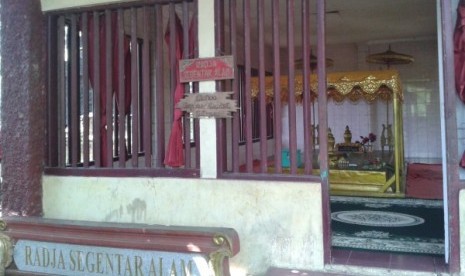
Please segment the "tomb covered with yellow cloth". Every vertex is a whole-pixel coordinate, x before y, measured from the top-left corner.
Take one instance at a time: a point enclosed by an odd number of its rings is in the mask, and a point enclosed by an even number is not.
[[[365,101],[369,103],[376,101],[386,102],[392,110],[393,119],[392,126],[392,135],[388,149],[369,153],[357,152],[339,152],[341,143],[331,149],[328,159],[330,169],[329,174],[330,187],[332,194],[362,195],[379,196],[403,196],[404,190],[402,178],[404,157],[403,153],[402,108],[403,96],[401,83],[397,70],[383,70],[381,71],[364,71],[331,73],[327,75],[326,92],[328,99],[340,103],[345,101],[354,102]],[[263,79],[257,78],[251,78],[251,91],[252,97],[258,97],[258,93],[265,93],[266,100],[271,101],[277,95],[285,105],[289,100],[289,80],[287,76],[279,76],[279,83],[274,76],[268,76]],[[293,87],[295,100],[299,104],[306,96],[313,102],[318,102],[318,80],[316,75],[309,75],[306,80],[303,75],[297,75],[294,80]],[[313,162],[313,174],[319,175],[319,166],[317,162]],[[274,87],[278,82],[280,88],[278,93],[274,93]],[[339,165],[342,156],[344,160]],[[306,91],[304,87],[311,88]],[[317,153],[313,158],[318,158]]]

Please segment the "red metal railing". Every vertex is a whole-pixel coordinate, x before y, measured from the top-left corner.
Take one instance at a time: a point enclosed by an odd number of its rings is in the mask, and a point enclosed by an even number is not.
[[[165,157],[168,147],[167,143],[174,117],[174,93],[177,83],[177,59],[192,58],[197,55],[196,51],[189,53],[189,45],[197,45],[196,36],[189,36],[191,22],[196,15],[197,2],[191,0],[163,1],[151,0],[92,7],[73,10],[56,11],[48,14],[49,22],[49,79],[48,150],[47,164],[49,168],[78,168],[82,167],[105,168],[166,168]],[[183,131],[181,152],[184,157],[180,168],[199,170],[199,152],[196,121],[185,116],[181,119]],[[195,93],[196,84],[185,84],[185,93]]]
[[[197,38],[190,33],[197,6],[196,1],[170,1],[152,0],[124,2],[118,4],[49,13],[49,143],[48,168],[48,172],[62,174],[55,168],[111,168],[126,169],[130,168],[165,169],[165,157],[174,117],[174,91],[177,85],[177,59],[197,57],[196,47],[189,46]],[[271,1],[217,0],[215,10],[217,55],[233,55],[238,69],[233,80],[218,82],[217,91],[233,91],[233,97],[240,105],[240,111],[233,113],[232,119],[218,119],[218,150],[219,170],[222,177],[254,177],[258,174],[264,177],[280,175],[305,179],[312,178],[312,165],[317,160],[312,126],[313,106],[310,101],[310,78],[303,78],[304,93],[299,100],[291,96],[283,103],[281,76],[286,76],[291,80],[298,74],[295,60],[302,56],[301,74],[310,75],[311,24],[310,19],[310,0],[275,0]],[[193,170],[179,175],[198,175],[200,161],[199,150],[198,122],[185,114],[182,118],[182,144],[183,165],[179,168]],[[304,128],[304,149],[297,148],[297,107],[302,103]],[[265,94],[265,77],[273,76],[273,96]],[[186,93],[196,93],[198,83],[188,83],[183,86]],[[255,97],[251,94],[253,78],[258,79],[259,94]],[[286,95],[295,95],[294,82],[289,81]],[[283,123],[287,124],[289,130],[283,133]],[[179,47],[172,41],[184,41]],[[164,175],[177,176],[175,172],[164,173]],[[318,45],[324,48],[324,42],[317,41]],[[109,169],[104,174],[115,175]],[[290,155],[283,160],[283,152]],[[286,108],[288,116],[283,117]]]
[[[304,91],[301,100],[291,96],[295,94],[295,86],[293,81],[288,82],[286,102],[282,101],[282,75],[292,81],[297,74],[310,75],[310,51],[312,47],[310,39],[311,35],[317,36],[314,30],[312,34],[310,22],[311,2],[307,0],[275,0],[271,1],[219,0],[215,3],[224,13],[224,22],[217,22],[218,33],[230,34],[217,42],[218,54],[230,54],[234,56],[238,67],[244,68],[243,79],[237,73],[235,79],[222,85],[234,91],[234,99],[241,103],[241,111],[234,114],[231,123],[222,122],[232,127],[227,131],[226,139],[220,142],[220,148],[230,148],[221,152],[218,160],[226,160],[222,167],[222,177],[231,178],[242,177],[256,177],[257,172],[264,178],[280,175],[307,179],[312,177],[312,168],[317,159],[317,153],[312,125],[312,107],[310,96],[310,78],[303,78]],[[296,109],[298,105],[302,105],[304,133],[302,150],[297,148],[297,116]],[[265,93],[265,79],[267,75],[273,75],[273,93],[271,97]],[[258,94],[255,98],[250,95],[252,78],[258,78]],[[258,124],[253,124],[252,120],[256,107],[261,115]],[[265,116],[268,104],[272,109],[272,118]],[[295,61],[302,56],[302,68],[297,68]],[[272,138],[268,134],[267,127],[271,122],[273,133]],[[240,143],[241,127],[245,130],[244,141]],[[283,121],[290,130],[283,134]],[[289,152],[288,160],[283,160],[283,152]],[[259,138],[252,137],[252,133],[259,133]],[[287,144],[283,144],[283,136],[289,141]],[[289,111],[284,117],[284,107]],[[303,163],[298,162],[301,157]],[[324,42],[320,43],[324,48]]]

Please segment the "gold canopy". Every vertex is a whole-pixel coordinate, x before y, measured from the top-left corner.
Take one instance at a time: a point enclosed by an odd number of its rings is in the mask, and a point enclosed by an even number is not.
[[[332,99],[337,102],[341,102],[348,98],[352,103],[363,99],[368,102],[372,102],[378,99],[385,101],[391,101],[394,94],[402,103],[403,99],[402,90],[398,72],[394,70],[383,70],[381,71],[366,71],[340,72],[327,74],[327,91],[328,99]],[[301,102],[303,95],[303,75],[297,75],[294,80],[296,101]],[[309,76],[310,84],[310,96],[312,101],[316,99],[318,86],[317,75],[313,74]],[[288,76],[280,76],[281,96],[281,100],[286,102],[288,98]],[[274,76],[267,76],[265,79],[265,94],[268,99],[274,98],[273,86]],[[251,89],[252,97],[257,97],[259,93],[259,78],[255,77],[251,79]]]

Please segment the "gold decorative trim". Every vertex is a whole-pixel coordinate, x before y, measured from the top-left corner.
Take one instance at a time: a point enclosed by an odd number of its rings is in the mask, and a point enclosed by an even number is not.
[[[385,101],[392,101],[394,96],[401,102],[403,101],[403,95],[398,72],[394,70],[385,70],[381,71],[365,71],[345,72],[331,73],[327,75],[327,92],[328,98],[340,103],[346,99],[348,99],[353,102],[363,99],[370,103],[378,99]],[[304,91],[304,80],[302,75],[297,75],[294,80],[296,102],[301,102],[303,97],[307,94],[313,102],[317,97],[318,86],[317,75],[309,75],[309,81],[310,91]],[[287,102],[289,93],[289,81],[287,76],[280,76],[280,97],[283,102]],[[264,89],[266,97],[270,100],[274,97],[274,76],[267,76],[265,79],[265,87]],[[255,77],[251,79],[251,93],[252,97],[257,97],[260,92],[259,85],[259,78]]]
[[[0,231],[5,231],[7,226],[5,221],[1,220],[0,221]]]
[[[213,243],[219,247],[219,249],[209,254],[210,261],[209,261],[211,269],[214,271],[215,275],[220,276],[224,276],[224,268],[223,264],[225,258],[228,258],[232,256],[233,249],[232,242],[229,237],[223,234],[219,233],[213,237]]]
[[[12,263],[13,259],[13,248],[12,241],[10,237],[2,233],[0,233],[0,275],[5,275],[6,268]],[[2,220],[0,220],[0,230],[2,231],[6,230],[6,223]]]

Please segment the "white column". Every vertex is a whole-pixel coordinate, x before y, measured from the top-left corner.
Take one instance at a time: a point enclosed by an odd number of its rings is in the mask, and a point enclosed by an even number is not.
[[[217,148],[216,125],[216,119],[212,118],[201,118],[199,123],[200,127],[200,173],[202,178],[217,178]],[[214,7],[214,0],[203,0],[198,2],[198,27],[199,57],[213,57],[215,56]],[[211,93],[215,92],[215,81],[205,81],[199,83],[199,93]]]

